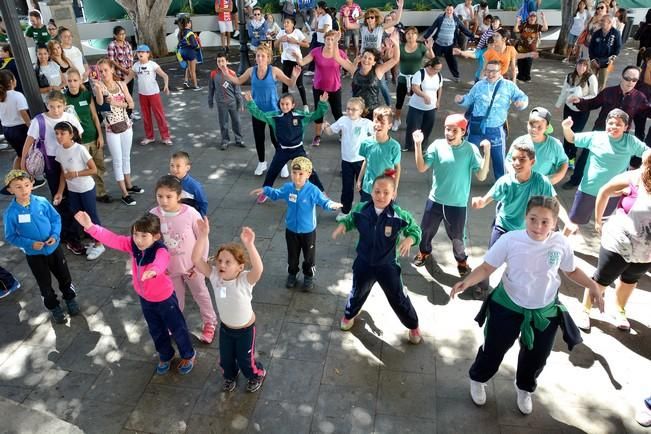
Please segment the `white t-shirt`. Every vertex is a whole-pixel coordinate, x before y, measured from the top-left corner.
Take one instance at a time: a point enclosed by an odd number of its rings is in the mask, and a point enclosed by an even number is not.
[[[328,25],[328,30],[332,30],[332,18],[329,14],[325,13],[318,18],[317,23],[317,28],[322,29]],[[317,42],[321,43],[325,43],[325,32],[317,32]]]
[[[281,43],[282,48],[281,61],[291,61],[295,62],[296,58],[294,57],[293,53],[298,53],[299,57],[302,57],[301,53],[300,46],[297,44],[286,42]],[[304,34],[298,29],[294,29],[290,34],[286,34],[284,29],[278,33],[277,38],[278,40],[284,36],[290,37],[300,42],[304,41],[306,39]]]
[[[22,93],[14,90],[7,91],[6,97],[4,102],[0,102],[0,121],[4,127],[12,127],[26,124],[18,111],[22,110],[28,110],[28,105],[26,99]]]
[[[366,25],[360,28],[361,42],[361,52],[369,48],[374,48],[380,51],[382,42],[382,37],[384,30],[382,26],[375,27],[371,32]]]
[[[83,134],[83,129],[80,124],[78,118],[74,115],[68,112],[64,112],[60,118],[56,119],[51,118],[47,115],[43,114],[46,129],[44,137],[46,152],[48,156],[56,156],[56,149],[61,146],[57,143],[54,127],[58,122],[67,121],[77,128],[80,136]],[[36,141],[39,137],[39,123],[36,117],[31,122],[27,134]]]
[[[461,16],[462,21],[470,21],[473,17],[473,7],[471,4],[470,8],[466,8],[466,7],[465,3],[459,3],[454,9],[454,15],[457,16]]]
[[[342,132],[341,149],[342,161],[351,162],[363,161],[365,158],[359,155],[360,146],[362,142],[370,138],[374,135],[374,122],[365,118],[361,118],[354,121],[347,116],[341,116],[335,123],[330,126],[331,130],[336,133]]]
[[[437,92],[442,85],[442,81],[440,73],[436,73],[434,76],[430,76],[425,69],[424,79],[421,84],[421,75],[420,70],[411,76],[411,85],[420,85],[423,92],[424,92],[430,97],[430,104],[426,104],[424,99],[420,96],[414,93],[410,98],[409,102],[409,106],[424,111],[428,111],[436,108],[437,102]]]
[[[136,74],[138,86],[138,93],[141,95],[154,95],[159,93],[160,89],[156,77],[157,76],[156,71],[160,66],[155,62],[151,60],[145,63],[136,62],[132,67],[132,69]]]
[[[47,66],[40,66],[40,73],[44,75],[47,79],[50,86],[57,86],[61,85],[61,70],[59,65],[53,61],[49,61]],[[47,103],[48,94],[41,94],[41,97],[44,102]]]
[[[253,285],[249,284],[247,278],[249,271],[243,271],[236,279],[228,281],[223,280],[219,275],[216,267],[213,266],[209,279],[213,288],[216,304],[220,319],[226,326],[236,328],[246,325],[251,319],[253,315],[253,311],[251,303]]]
[[[92,159],[86,147],[74,142],[74,145],[67,149],[62,146],[57,146],[55,160],[59,162],[65,172],[76,172],[88,169],[87,162]],[[79,176],[65,181],[69,191],[77,193],[83,193],[91,190],[96,184],[91,176]]]
[[[555,231],[544,241],[535,241],[528,236],[525,230],[516,230],[504,234],[489,250],[484,258],[485,263],[497,268],[506,262],[506,269],[502,278],[503,286],[511,300],[520,306],[529,309],[541,308],[550,304],[555,298],[561,283],[559,269],[569,273],[575,270],[574,253],[566,237]]]
[[[84,61],[84,57],[81,51],[77,47],[73,46],[70,48],[63,48],[64,53],[71,62],[73,64],[74,68],[78,70],[82,77],[85,72]]]

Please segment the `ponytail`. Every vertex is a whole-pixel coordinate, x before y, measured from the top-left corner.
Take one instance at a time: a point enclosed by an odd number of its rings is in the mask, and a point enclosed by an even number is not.
[[[6,99],[8,91],[12,90],[12,83],[15,79],[14,75],[8,70],[0,70],[0,102],[4,102]]]

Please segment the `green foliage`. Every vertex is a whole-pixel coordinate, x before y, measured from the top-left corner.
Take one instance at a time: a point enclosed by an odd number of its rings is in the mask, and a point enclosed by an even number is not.
[[[181,7],[179,11],[179,13],[189,14],[190,16],[193,12],[193,9],[191,5],[189,0],[188,1],[184,3]]]
[[[394,8],[394,3],[392,2],[386,2],[381,8],[382,11],[389,12],[393,10]]]
[[[283,10],[282,9],[281,5],[276,1],[269,1],[260,7],[263,14],[270,14],[279,13]]]
[[[432,9],[432,5],[429,1],[425,0],[417,0],[417,1],[413,3],[413,5],[411,9],[415,11],[428,11]]]

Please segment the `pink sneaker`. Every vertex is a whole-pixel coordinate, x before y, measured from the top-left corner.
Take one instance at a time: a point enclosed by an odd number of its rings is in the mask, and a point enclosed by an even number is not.
[[[213,341],[215,333],[215,325],[209,323],[205,323],[203,327],[202,333],[200,337],[198,338],[203,342],[209,344]]]
[[[257,198],[256,201],[257,204],[261,204],[265,203],[268,199],[268,198],[264,193],[260,193]]]
[[[422,339],[419,327],[414,329],[410,329],[408,339],[409,337],[409,342],[413,344],[419,344],[422,340]]]

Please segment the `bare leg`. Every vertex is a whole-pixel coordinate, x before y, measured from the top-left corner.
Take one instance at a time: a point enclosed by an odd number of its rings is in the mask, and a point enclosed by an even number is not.
[[[623,311],[632,293],[636,286],[636,284],[629,284],[618,281],[615,288],[616,292],[616,303],[618,308]]]
[[[123,198],[124,197],[128,195],[128,193],[127,188],[125,184],[126,182],[126,175],[124,181],[117,181],[119,189],[120,189]]]
[[[322,123],[315,123],[315,135],[320,136],[322,131]]]

